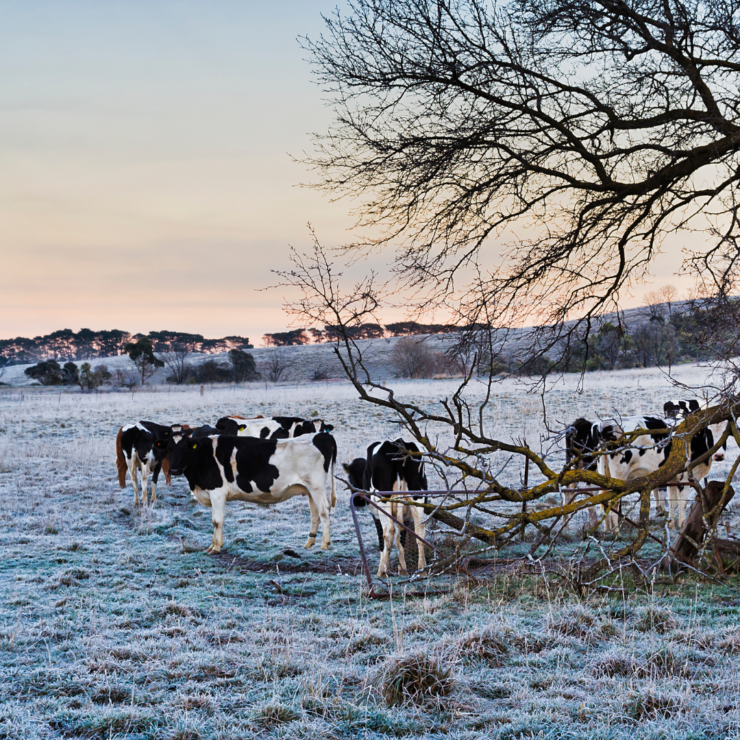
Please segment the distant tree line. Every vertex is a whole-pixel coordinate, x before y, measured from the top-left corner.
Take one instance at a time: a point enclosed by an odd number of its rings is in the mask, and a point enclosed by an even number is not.
[[[719,324],[718,317],[713,316],[714,309],[706,308],[702,302],[685,305],[680,312],[672,308],[670,302],[646,302],[649,316],[647,320],[627,326],[606,322],[584,342],[576,342],[557,363],[544,356],[532,361],[521,361],[514,357],[494,359],[495,370],[505,373],[539,374],[546,369],[568,372],[580,371],[583,366],[588,371],[654,367],[666,367],[669,371],[675,364],[716,359],[738,342],[734,329],[729,328],[723,336],[715,330],[707,331]]]
[[[718,309],[700,301],[686,301],[678,311],[671,299],[676,295],[663,290],[646,295],[646,316],[639,322],[635,321],[628,326],[606,321],[584,341],[574,343],[557,363],[545,355],[530,359],[517,356],[515,351],[503,352],[491,358],[485,348],[455,343],[444,352],[435,351],[425,340],[403,337],[395,346],[391,355],[391,365],[399,378],[426,378],[442,375],[462,374],[469,370],[472,358],[477,355],[477,372],[487,375],[490,369],[496,374],[537,375],[544,371],[579,372],[584,366],[587,371],[611,370],[660,366],[670,370],[674,364],[712,360],[719,356],[729,356],[738,342],[733,323],[729,322],[723,334],[716,329],[722,325],[722,317],[715,315]]]
[[[404,321],[383,325],[376,323],[366,323],[359,326],[346,328],[353,339],[371,339],[411,335],[420,335],[446,333],[460,331],[462,327],[451,324],[424,324],[413,321]],[[268,333],[263,336],[263,340],[267,346],[292,346],[335,341],[340,335],[337,328],[328,325],[321,329],[313,328],[307,329],[301,328],[284,332]]]
[[[33,338],[18,337],[13,339],[0,340],[0,366],[53,360],[60,362],[96,359],[127,354],[126,345],[144,338],[150,341],[154,352],[166,352],[173,346],[184,346],[191,352],[215,354],[237,349],[243,350],[253,348],[247,337],[229,336],[218,339],[207,339],[199,334],[169,331],[153,331],[146,335],[129,333],[121,330],[94,331],[83,327],[79,332],[66,329]]]
[[[131,367],[110,372],[106,365],[99,365],[94,369],[86,362],[79,367],[71,360],[61,365],[55,360],[44,360],[24,371],[27,376],[45,386],[78,386],[83,390],[94,390],[105,385],[133,388],[147,383],[157,370],[166,366],[169,371],[165,381],[175,384],[207,384],[219,382],[247,382],[260,379],[253,356],[243,350],[233,348],[228,354],[228,362],[221,362],[211,359],[197,364],[188,362],[189,352],[186,347],[180,345],[160,354],[155,354],[152,342],[145,336],[134,342],[126,343],[125,348],[131,362]]]

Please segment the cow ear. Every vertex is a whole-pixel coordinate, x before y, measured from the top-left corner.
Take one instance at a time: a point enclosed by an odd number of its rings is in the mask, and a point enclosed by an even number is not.
[[[345,472],[349,473],[350,471],[349,465],[345,464],[347,463],[342,463],[343,467],[345,471]]]
[[[238,428],[239,431],[243,431],[246,430],[246,425],[240,425]]]
[[[328,432],[326,433],[333,431],[334,427],[334,425],[330,424],[325,424],[324,427],[323,431]]]
[[[154,446],[158,449],[163,450],[161,449],[166,449],[168,445],[166,441],[159,439],[161,440],[157,440],[154,442]]]
[[[196,450],[199,448],[200,444],[200,440],[198,439],[191,439],[189,443],[191,448],[191,449]]]

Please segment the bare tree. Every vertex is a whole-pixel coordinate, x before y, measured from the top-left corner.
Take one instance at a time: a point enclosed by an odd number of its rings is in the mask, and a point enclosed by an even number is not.
[[[433,376],[438,370],[442,369],[444,358],[437,353],[433,352],[423,340],[412,337],[402,337],[397,342],[391,354],[391,363],[400,377],[407,378],[428,378]]]
[[[157,357],[167,366],[171,373],[168,380],[179,385],[187,381],[190,371],[190,367],[186,360],[191,354],[187,344],[172,344],[168,350],[163,352],[158,353]]]
[[[674,286],[670,284],[666,284],[659,289],[661,297],[668,307],[669,315],[672,315],[672,304],[676,297],[678,293],[678,289]]]
[[[665,316],[664,299],[659,291],[651,291],[646,293],[643,300],[643,305],[648,308],[651,321],[665,321]]]
[[[330,131],[317,137],[316,153],[307,160],[318,176],[315,185],[335,198],[344,195],[357,200],[358,227],[370,229],[352,248],[398,243],[397,266],[403,279],[426,288],[425,301],[447,302],[459,269],[477,258],[481,245],[496,235],[507,247],[500,262],[482,277],[476,291],[493,295],[491,320],[500,326],[539,324],[533,345],[539,353],[568,352],[572,341],[584,341],[594,316],[617,307],[619,291],[642,279],[670,231],[703,228],[711,239],[706,252],[694,254],[687,265],[716,289],[726,293],[736,270],[740,243],[740,35],[735,1],[703,0],[688,5],[677,0],[638,4],[618,0],[349,0],[347,11],[335,10],[320,38],[306,41],[317,80],[331,99],[336,116]],[[520,237],[511,228],[523,218],[532,226]]]
[[[271,382],[279,382],[286,371],[288,366],[277,352],[273,352],[263,366],[263,371],[266,379]]]
[[[528,556],[541,558],[551,552],[562,530],[577,512],[601,506],[614,511],[625,496],[639,493],[639,511],[635,520],[627,519],[634,527],[627,541],[608,548],[601,542],[600,553],[567,577],[580,588],[609,587],[609,579],[618,581],[622,568],[631,567],[637,579],[646,584],[651,570],[669,560],[669,544],[650,531],[650,498],[652,490],[665,486],[685,470],[690,476],[694,468],[715,453],[731,435],[740,442],[740,434],[734,420],[740,411],[740,402],[729,392],[719,396],[717,405],[696,412],[664,435],[673,440],[663,464],[652,474],[624,481],[579,466],[579,455],[572,456],[564,466],[557,463],[565,430],[556,430],[535,449],[523,440],[503,438],[488,408],[493,396],[494,371],[490,365],[483,377],[484,392],[481,400],[471,400],[467,390],[480,359],[474,358],[467,374],[452,395],[429,407],[400,399],[389,385],[372,376],[364,360],[363,349],[350,330],[379,309],[381,293],[372,274],[349,290],[341,290],[333,264],[317,241],[308,256],[292,251],[293,269],[281,272],[282,286],[300,290],[302,297],[287,307],[302,322],[338,327],[339,338],[333,343],[337,359],[362,400],[395,413],[398,421],[418,443],[425,459],[440,474],[450,490],[464,482],[469,495],[433,504],[415,503],[431,515],[498,550],[518,538],[524,529],[534,530],[534,542]],[[491,455],[498,452],[529,462],[532,470],[528,484],[520,488],[504,481],[503,470],[491,464]],[[693,437],[706,426],[728,420],[725,432],[705,454],[691,461],[688,453]],[[555,504],[542,499],[581,482],[598,489]],[[648,540],[661,543],[661,555],[647,568],[636,559]],[[596,457],[622,449],[646,430],[638,430],[613,443],[603,443],[595,452]],[[714,514],[718,514],[729,499],[730,483],[740,463],[738,459],[724,482]],[[480,347],[491,346],[498,336],[480,325]],[[540,501],[537,508],[525,504]]]

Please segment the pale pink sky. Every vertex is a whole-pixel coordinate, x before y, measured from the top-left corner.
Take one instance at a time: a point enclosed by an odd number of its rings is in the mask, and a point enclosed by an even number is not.
[[[330,120],[295,37],[321,32],[320,12],[329,13],[336,3],[311,0],[264,3],[251,0],[97,2],[82,0],[0,4],[0,337],[32,336],[63,328],[122,329],[134,332],[168,329],[202,333],[211,337],[240,333],[258,341],[263,332],[281,330],[288,325],[279,291],[257,292],[274,281],[269,268],[287,268],[288,245],[308,246],[307,222],[311,221],[323,242],[340,243],[351,237],[347,203],[330,204],[324,196],[296,185],[311,176],[289,157],[310,148],[309,132],[325,130]],[[670,275],[680,261],[675,257],[658,262],[656,283],[685,284]],[[636,304],[647,286],[625,304]]]

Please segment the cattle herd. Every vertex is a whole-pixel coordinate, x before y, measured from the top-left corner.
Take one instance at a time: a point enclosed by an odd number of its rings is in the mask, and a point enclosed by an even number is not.
[[[579,417],[566,431],[566,463],[624,481],[641,477],[657,471],[670,454],[673,445],[682,441],[670,433],[671,425],[684,419],[701,408],[699,400],[668,400],[664,405],[664,419],[649,416],[608,419],[596,423]],[[713,460],[722,461],[725,455],[718,450],[712,456],[706,455],[724,435],[727,422],[709,426],[693,435],[688,452],[690,463],[706,457],[692,468],[692,475],[697,482],[710,475]],[[665,512],[665,499],[660,488],[653,491],[658,515],[668,514],[668,527],[674,528],[677,522],[679,529],[685,522],[687,505],[694,487],[680,484],[689,480],[688,473],[680,474],[674,485],[667,485],[669,512]],[[604,516],[604,525],[608,532],[618,530],[617,513],[610,509]],[[640,430],[647,432],[637,436],[630,434]],[[594,522],[596,514],[591,508],[590,513]],[[721,446],[725,451],[727,445],[725,440]],[[628,434],[628,442],[621,441]],[[577,494],[571,491],[569,499]]]
[[[145,420],[119,428],[116,445],[119,485],[125,489],[127,472],[133,485],[135,505],[139,504],[139,474],[142,504],[148,505],[147,487],[151,475],[151,501],[155,501],[159,473],[163,472],[169,484],[171,475],[184,475],[195,500],[212,509],[213,537],[208,553],[218,553],[223,546],[223,532],[226,501],[238,500],[270,506],[300,494],[308,497],[311,521],[306,548],[314,546],[321,522],[323,550],[330,547],[330,512],[336,505],[334,470],[338,447],[331,433],[334,427],[320,419],[308,420],[296,417],[250,418],[234,416],[220,418],[214,426],[164,425]],[[401,524],[409,512],[419,541],[418,569],[426,567],[425,551],[422,544],[425,534],[424,509],[409,504],[428,489],[421,452],[414,443],[400,439],[375,442],[368,447],[366,456],[343,465],[351,487],[368,495],[353,495],[355,506],[369,506],[378,535],[380,558],[378,576],[387,576],[393,544],[398,548],[400,574],[407,571],[404,551],[405,531]],[[700,409],[699,401],[667,401],[663,412],[670,421],[648,416],[592,422],[579,417],[565,432],[566,463],[623,481],[655,472],[669,456],[672,444],[680,443],[670,432],[670,424]],[[723,434],[725,424],[710,426],[693,436],[690,446],[690,461],[705,457],[692,471],[697,481],[709,475],[713,458],[706,455]],[[688,480],[686,472],[668,490],[669,526],[683,526],[691,486],[679,484]],[[617,515],[609,510],[603,518],[608,531],[618,529]],[[665,514],[665,502],[661,490],[654,491],[657,510]],[[329,498],[326,492],[327,476],[331,478]],[[379,492],[394,492],[383,497],[370,495]],[[637,430],[646,430],[639,436],[629,435]],[[718,450],[713,459],[724,459]],[[590,514],[596,522],[596,514],[591,508]],[[620,445],[622,436],[630,436]]]
[[[171,475],[184,475],[194,498],[212,511],[213,539],[207,553],[218,553],[223,546],[223,531],[226,501],[238,500],[266,505],[279,503],[297,495],[307,495],[312,522],[305,548],[315,545],[320,521],[322,532],[322,550],[330,547],[330,510],[336,506],[334,469],[338,447],[331,433],[333,426],[319,419],[309,420],[296,417],[250,418],[232,416],[219,419],[214,426],[193,427],[186,424],[163,425],[147,420],[121,427],[117,433],[116,448],[119,484],[124,489],[128,472],[134,491],[135,506],[139,504],[139,475],[142,504],[148,505],[147,487],[151,475],[151,500],[155,501],[159,473],[163,472],[169,484]],[[350,475],[350,483],[371,491],[413,491],[427,489],[418,448],[412,443],[382,441],[369,447],[367,460],[358,459],[352,465],[362,464],[361,471]],[[406,570],[400,524],[384,516],[382,527],[373,508],[382,553],[379,573],[386,574],[395,534],[401,570]],[[424,521],[418,508],[404,506],[405,499],[400,495],[373,505],[402,521],[406,508],[412,509],[417,534],[423,538]],[[419,567],[425,567],[425,554],[420,546]],[[326,494],[326,482],[331,468],[330,499]]]

